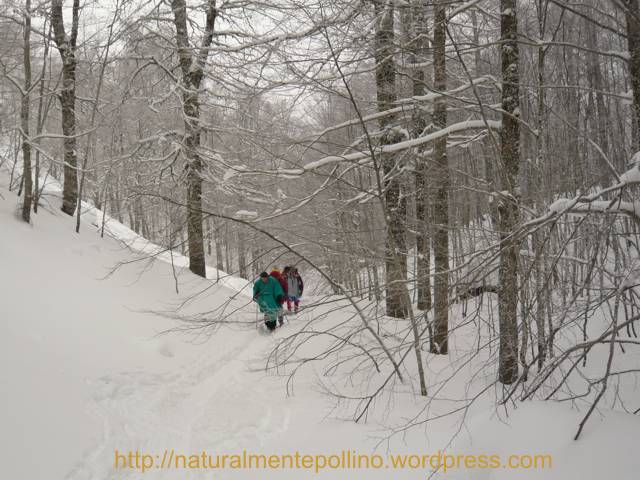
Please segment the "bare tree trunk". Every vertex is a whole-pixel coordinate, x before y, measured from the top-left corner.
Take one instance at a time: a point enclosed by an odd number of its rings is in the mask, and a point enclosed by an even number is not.
[[[537,231],[533,236],[533,249],[537,257],[539,250],[541,254],[539,257],[538,263],[535,268],[535,283],[536,307],[535,318],[537,334],[537,360],[538,370],[542,369],[546,360],[546,346],[547,342],[546,338],[545,321],[545,310],[547,306],[547,289],[549,288],[545,280],[546,266],[546,260],[544,257],[544,247],[539,239],[540,234]]]
[[[188,161],[187,194],[187,202],[188,214],[187,223],[189,254],[189,267],[192,272],[206,278],[206,268],[204,250],[204,243],[202,223],[202,180],[201,176],[202,162],[197,152],[200,143],[199,106],[196,94],[184,93],[184,113],[186,117],[186,135],[185,144]]]
[[[205,33],[200,49],[192,48],[189,41],[187,8],[185,0],[172,0],[172,6],[180,66],[182,74],[184,126],[185,124],[184,153],[187,160],[187,224],[189,255],[189,267],[192,272],[206,278],[206,268],[204,246],[202,206],[202,160],[198,152],[201,134],[199,91],[209,50],[213,37],[214,25],[218,13],[215,0],[207,1]]]
[[[448,237],[449,225],[448,205],[449,201],[449,170],[447,152],[447,136],[441,136],[435,141],[434,154],[436,189],[434,203],[434,260],[435,266],[434,289],[434,333],[431,343],[431,353],[448,354],[448,313],[449,241]],[[434,90],[441,92],[447,91],[446,62],[445,50],[446,40],[446,6],[449,0],[439,0],[435,6],[434,33]],[[447,112],[446,99],[443,95],[435,100],[433,122],[437,130],[446,128]]]
[[[632,152],[640,151],[640,0],[623,0],[625,7],[625,12],[627,27],[627,34],[628,48],[630,56],[629,66],[633,96],[632,111],[633,136],[632,137]]]
[[[232,258],[232,241],[230,236],[229,227],[229,223],[225,221],[224,236],[225,258],[225,269],[226,273],[231,274],[233,273]]]
[[[396,155],[382,155],[381,163],[382,167],[384,204],[387,230],[385,249],[386,283],[386,303],[387,315],[399,318],[407,318],[407,307],[403,298],[407,277],[405,232],[406,208],[406,201],[401,194],[401,184],[396,167]],[[396,91],[395,68],[393,59],[394,47],[394,12],[392,3],[385,1],[374,1],[375,11],[378,22],[375,39],[376,77],[378,110],[382,111],[392,108],[397,97]],[[393,143],[397,137],[391,130],[384,135],[383,143]],[[389,127],[392,120],[388,117],[381,122],[383,129]]]
[[[76,76],[76,61],[75,54],[78,29],[79,9],[79,0],[74,0],[72,11],[72,28],[71,35],[67,36],[64,26],[62,0],[52,0],[51,22],[54,32],[54,39],[60,54],[63,65],[62,69],[63,79],[62,90],[60,96],[62,112],[62,130],[64,137],[64,174],[62,211],[69,215],[73,215],[76,207],[78,192],[76,138],[75,100]]]
[[[19,140],[20,136],[18,132],[14,132],[14,134],[11,139],[11,147],[13,151],[13,159],[11,171],[10,176],[9,187],[9,191],[12,191],[14,181],[15,169],[17,165],[19,154],[20,149],[20,145]]]
[[[542,240],[542,235],[539,230],[532,235],[532,247],[538,261],[535,262],[535,316],[537,335],[537,360],[538,370],[542,369],[546,359],[545,309],[547,300],[546,291],[549,288],[545,279],[546,271],[545,246]],[[538,134],[536,138],[536,148],[537,152],[536,159],[537,167],[535,175],[537,206],[541,206],[545,200],[543,193],[544,178],[541,171],[544,167],[545,139],[547,124],[545,101],[545,67],[546,51],[544,45],[539,45],[537,49],[537,73],[538,77],[537,94],[537,108]],[[548,6],[548,0],[538,0],[538,38],[542,41],[545,35]]]
[[[45,78],[51,35],[51,24],[49,23],[46,36],[43,41],[44,45],[41,75],[39,89],[39,94],[37,118],[36,131],[36,135],[39,135],[41,132],[51,104],[51,99],[47,100],[46,108],[44,108],[44,100]],[[34,186],[33,201],[33,210],[37,215],[40,193],[40,188],[39,184],[40,178],[40,151],[36,147],[35,164]],[[36,144],[40,145],[40,139],[38,139]],[[46,19],[45,24],[46,27]]]
[[[29,134],[30,112],[31,67],[30,33],[31,29],[31,0],[26,0],[24,18],[24,35],[23,54],[24,76],[24,91],[21,97],[21,116],[23,163],[24,193],[22,212],[22,219],[29,224],[30,216],[33,192],[31,160],[31,148]]]
[[[214,233],[213,231],[215,248],[216,258],[216,267],[218,271],[224,271],[223,255],[222,233],[219,219],[214,221]]]
[[[518,293],[518,243],[512,238],[518,222],[517,181],[520,159],[520,132],[518,118],[520,114],[519,99],[519,54],[517,37],[516,0],[501,0],[501,32],[502,46],[501,50],[502,70],[502,106],[501,155],[503,175],[503,193],[499,206],[499,227],[501,243],[498,302],[499,306],[500,341],[499,362],[499,381],[504,384],[513,384],[518,378],[518,334],[517,315]]]
[[[383,155],[381,161],[384,178],[382,182],[384,194],[383,206],[387,231],[385,247],[386,287],[386,304],[388,316],[400,318],[410,318],[414,338],[413,347],[416,357],[421,391],[421,395],[426,396],[427,392],[421,353],[419,331],[412,307],[407,284],[407,254],[405,232],[407,204],[401,190],[400,170],[397,164],[397,155]],[[382,111],[392,108],[397,98],[395,75],[394,50],[394,9],[392,1],[374,1],[377,24],[375,39],[376,79],[378,109]],[[399,140],[397,134],[388,129],[383,136],[383,143],[392,143]],[[391,127],[392,117],[381,122],[383,129]]]
[[[237,237],[238,241],[237,245],[238,255],[238,260],[239,276],[243,278],[248,279],[249,277],[247,268],[246,253],[246,248],[245,233],[243,230],[241,225],[239,225],[237,231]]]
[[[416,236],[416,273],[417,307],[421,310],[428,310],[432,309],[431,286],[431,266],[430,257],[431,253],[429,231],[429,226],[431,218],[430,200],[430,187],[429,183],[430,173],[429,164],[424,154],[424,148],[417,151],[415,180],[416,196],[416,217],[417,221]],[[412,14],[410,26],[410,62],[417,65],[413,71],[413,95],[419,96],[426,94],[425,67],[421,64],[426,61],[426,57],[429,46],[427,26],[427,3],[422,0],[417,0],[412,7]],[[415,109],[413,117],[413,136],[416,138],[422,135],[427,123],[424,114],[421,110]]]

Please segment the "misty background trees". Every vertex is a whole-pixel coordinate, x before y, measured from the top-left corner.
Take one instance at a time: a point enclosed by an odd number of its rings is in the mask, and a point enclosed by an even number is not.
[[[393,0],[160,1],[3,1],[0,16],[0,99],[3,161],[13,160],[12,186],[22,193],[22,219],[37,224],[37,209],[50,203],[40,195],[43,178],[57,178],[63,185],[62,212],[79,217],[83,200],[103,211],[102,224],[117,219],[160,247],[188,255],[192,273],[214,279],[223,271],[251,280],[270,265],[299,264],[311,293],[348,296],[360,321],[335,335],[344,340],[336,350],[355,348],[362,330],[379,345],[381,358],[399,378],[406,351],[413,351],[421,395],[428,395],[425,368],[431,355],[448,355],[450,335],[473,324],[479,350],[497,351],[497,362],[490,364],[505,398],[560,395],[569,373],[580,369],[594,348],[609,346],[608,367],[585,383],[596,405],[614,377],[611,360],[637,346],[640,205],[638,200],[640,133],[640,3],[636,0],[586,0],[578,4],[549,0]],[[608,319],[596,336],[588,333],[590,319],[597,314]],[[393,321],[399,338],[411,338],[394,343],[382,333]]]

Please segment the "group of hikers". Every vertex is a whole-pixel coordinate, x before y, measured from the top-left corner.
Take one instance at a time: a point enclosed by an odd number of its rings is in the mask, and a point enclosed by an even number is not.
[[[296,314],[299,309],[300,299],[303,293],[304,283],[296,267],[289,266],[285,266],[282,271],[275,266],[270,273],[262,272],[253,287],[253,300],[256,301],[261,311],[264,315],[264,320],[266,327],[269,331],[275,330],[278,325],[282,326],[284,322],[284,303],[286,302],[288,312],[291,312],[293,307]]]

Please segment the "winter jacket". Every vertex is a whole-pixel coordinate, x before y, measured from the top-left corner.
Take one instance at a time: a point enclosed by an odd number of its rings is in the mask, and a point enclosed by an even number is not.
[[[284,294],[284,295],[280,304],[284,304],[285,301],[288,294],[287,282],[283,275],[279,272],[274,270],[270,274],[271,277],[277,280],[281,287]]]
[[[303,283],[302,279],[299,274],[288,273],[285,277],[287,282],[287,294],[292,297],[301,297],[303,292]]]
[[[268,277],[268,281],[266,283],[259,279],[255,282],[253,289],[253,297],[257,302],[262,313],[271,314],[280,310],[281,300],[284,302],[285,294],[279,282],[274,277]]]

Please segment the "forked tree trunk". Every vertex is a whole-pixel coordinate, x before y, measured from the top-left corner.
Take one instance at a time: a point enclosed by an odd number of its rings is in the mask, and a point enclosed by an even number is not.
[[[215,21],[218,13],[215,0],[208,0],[206,8],[206,24],[201,47],[192,47],[189,41],[187,8],[185,0],[172,0],[171,4],[174,16],[174,22],[180,67],[182,75],[183,103],[183,110],[185,130],[183,149],[187,165],[187,225],[189,256],[189,269],[198,276],[206,277],[206,270],[204,246],[202,204],[202,160],[199,154],[201,132],[199,92],[201,83],[204,76],[204,69],[213,37]]]

